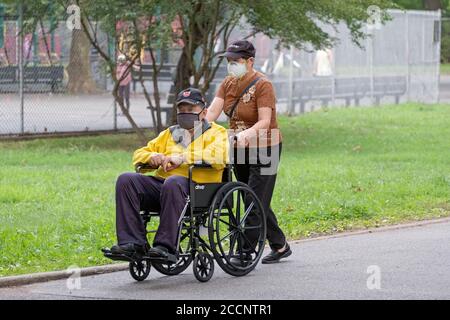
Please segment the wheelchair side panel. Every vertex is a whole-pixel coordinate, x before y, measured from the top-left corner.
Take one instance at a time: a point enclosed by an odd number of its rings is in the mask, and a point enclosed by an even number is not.
[[[209,209],[214,196],[221,186],[222,187],[225,183],[198,183],[192,182],[190,188],[191,205],[192,205],[194,209]]]

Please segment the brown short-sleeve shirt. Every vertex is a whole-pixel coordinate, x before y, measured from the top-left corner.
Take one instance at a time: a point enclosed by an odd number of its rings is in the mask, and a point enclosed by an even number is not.
[[[228,76],[222,82],[216,94],[217,97],[224,99],[224,112],[229,115],[233,105],[239,96],[243,91],[254,79],[259,78],[259,80],[240,98],[231,118],[229,119],[230,129],[241,131],[252,127],[258,120],[258,108],[268,107],[272,109],[270,127],[266,135],[260,132],[258,142],[260,146],[269,145],[275,145],[281,142],[281,134],[278,127],[276,109],[276,98],[273,86],[269,79],[268,80],[264,74],[254,71],[245,75],[240,79]],[[277,137],[272,136],[277,133]]]

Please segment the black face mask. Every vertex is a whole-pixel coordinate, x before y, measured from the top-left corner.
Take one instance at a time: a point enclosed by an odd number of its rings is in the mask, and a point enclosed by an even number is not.
[[[180,127],[187,130],[193,129],[196,121],[200,121],[199,118],[200,114],[203,110],[198,113],[177,113],[177,122]]]

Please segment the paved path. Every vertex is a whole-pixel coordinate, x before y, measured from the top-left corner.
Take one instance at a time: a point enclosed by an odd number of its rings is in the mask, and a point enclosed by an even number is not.
[[[216,265],[216,271],[212,279],[206,283],[199,283],[194,277],[190,267],[181,275],[173,277],[163,276],[153,269],[147,281],[138,283],[131,279],[127,271],[81,278],[81,289],[69,291],[64,280],[41,283],[20,287],[0,289],[0,299],[83,299],[87,298],[106,299],[295,299],[450,299],[450,221],[445,222],[408,228],[363,234],[355,234],[342,237],[333,237],[317,240],[305,241],[292,245],[293,254],[287,261],[274,265],[260,265],[251,273],[244,277],[238,278],[227,275]],[[376,288],[377,282],[375,276],[379,270],[380,289],[368,289],[367,282]]]

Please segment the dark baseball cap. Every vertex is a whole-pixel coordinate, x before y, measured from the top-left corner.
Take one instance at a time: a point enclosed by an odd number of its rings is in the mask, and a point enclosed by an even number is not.
[[[185,103],[193,105],[198,105],[202,107],[206,107],[206,101],[203,96],[200,90],[196,88],[189,88],[182,90],[178,95],[176,101],[177,106],[183,103]]]
[[[235,41],[228,46],[225,53],[224,53],[219,56],[226,57],[233,59],[237,59],[242,58],[247,59],[253,57],[255,57],[255,53],[256,51],[252,43],[246,40],[237,40],[239,41]]]

